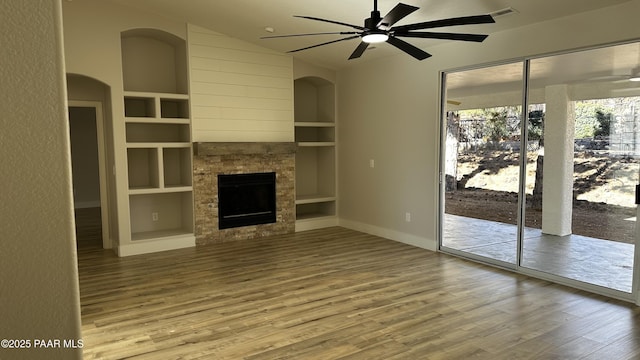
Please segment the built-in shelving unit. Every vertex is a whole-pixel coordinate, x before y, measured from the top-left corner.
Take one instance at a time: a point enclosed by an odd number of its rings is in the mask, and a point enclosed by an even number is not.
[[[122,37],[124,89],[123,93],[125,133],[127,156],[127,172],[131,236],[129,241],[121,241],[119,255],[127,255],[171,249],[195,245],[193,206],[191,127],[189,99],[186,89],[186,61],[175,60],[186,56],[184,40],[163,32],[146,29],[127,31]]]
[[[336,225],[336,197],[335,100],[335,89],[334,84],[324,79],[316,77],[307,77],[294,80],[295,98],[295,138],[298,148],[296,155],[296,231]]]
[[[183,94],[145,93],[125,92],[125,113],[131,230],[131,241],[155,240],[184,235],[193,236],[192,168],[188,105],[188,96]]]

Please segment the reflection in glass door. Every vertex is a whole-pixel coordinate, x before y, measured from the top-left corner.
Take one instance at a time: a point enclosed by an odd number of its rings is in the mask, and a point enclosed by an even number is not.
[[[452,252],[462,252],[465,256],[480,257],[485,260],[507,266],[515,265],[516,261],[521,126],[522,78],[522,63],[518,63],[446,74],[447,105],[446,112],[446,131],[444,165],[445,179],[442,247]],[[497,88],[501,89],[499,93],[486,90]]]
[[[530,62],[530,87],[544,106],[537,109],[530,108],[530,113],[537,111],[543,129],[540,133],[540,151],[528,153],[527,172],[527,189],[536,189],[527,194],[525,227],[523,239],[521,266],[557,276],[631,294],[632,286],[636,215],[635,186],[638,182],[640,144],[639,121],[640,97],[627,95],[633,82],[617,76],[593,77],[590,72],[600,59],[615,59],[615,54],[638,53],[638,43],[535,59]],[[561,78],[551,79],[547,77],[550,67],[569,69],[576,63],[582,64],[581,70],[573,70],[573,82]]]

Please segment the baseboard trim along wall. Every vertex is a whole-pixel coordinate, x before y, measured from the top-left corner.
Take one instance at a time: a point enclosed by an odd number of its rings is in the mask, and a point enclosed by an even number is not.
[[[338,225],[346,228],[381,237],[413,246],[433,251],[437,251],[437,245],[436,241],[414,235],[380,227],[368,224],[342,219],[338,219]]]

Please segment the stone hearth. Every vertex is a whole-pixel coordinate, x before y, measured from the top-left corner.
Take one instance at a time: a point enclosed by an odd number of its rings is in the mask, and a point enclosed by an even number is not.
[[[194,143],[193,173],[194,208],[196,244],[200,245],[258,238],[267,236],[291,233],[295,232],[295,143]],[[219,230],[218,225],[218,193],[217,174],[261,173],[264,172],[276,172],[276,223],[255,225]]]

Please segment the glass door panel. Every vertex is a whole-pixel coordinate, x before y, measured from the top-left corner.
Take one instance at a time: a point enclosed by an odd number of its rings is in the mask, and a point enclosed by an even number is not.
[[[521,114],[523,67],[522,62],[472,70],[448,73],[444,80],[446,99],[446,132],[444,140],[443,170],[445,174],[444,200],[444,212],[442,224],[441,249],[454,252],[507,266],[515,265],[516,261],[520,162]]]
[[[530,60],[529,104],[529,127],[529,142],[537,142],[537,148],[527,152],[526,200],[525,227],[523,233],[521,266],[578,281],[627,293],[632,292],[632,282],[636,219],[635,186],[638,182],[640,145],[639,113],[640,105],[640,89],[621,74],[638,65],[639,44],[635,43]]]

